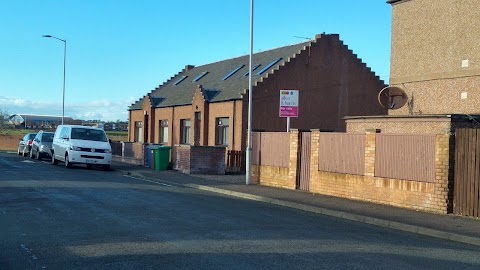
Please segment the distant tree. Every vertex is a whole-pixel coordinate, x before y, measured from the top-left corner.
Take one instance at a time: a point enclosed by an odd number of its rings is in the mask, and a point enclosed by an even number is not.
[[[7,125],[6,121],[8,120],[9,116],[10,116],[8,112],[5,108],[1,108],[0,111],[0,131],[2,131]]]

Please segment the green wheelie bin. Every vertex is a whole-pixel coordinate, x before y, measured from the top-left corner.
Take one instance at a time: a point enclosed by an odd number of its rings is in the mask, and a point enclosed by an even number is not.
[[[154,149],[155,156],[154,161],[155,159],[155,170],[167,170],[170,162],[170,153],[171,147],[169,146],[159,146]]]

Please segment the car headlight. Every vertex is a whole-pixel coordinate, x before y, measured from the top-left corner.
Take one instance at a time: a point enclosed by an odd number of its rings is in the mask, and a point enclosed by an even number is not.
[[[74,146],[70,146],[70,148],[68,149],[75,151],[81,151],[81,148],[79,147]]]

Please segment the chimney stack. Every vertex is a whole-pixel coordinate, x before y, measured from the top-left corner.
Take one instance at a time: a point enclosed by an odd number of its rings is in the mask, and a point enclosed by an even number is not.
[[[325,36],[325,32],[323,32],[319,34],[316,34],[315,38],[316,40],[320,39],[324,34]]]
[[[192,65],[186,65],[184,69],[184,72],[186,72],[194,68],[196,66]]]

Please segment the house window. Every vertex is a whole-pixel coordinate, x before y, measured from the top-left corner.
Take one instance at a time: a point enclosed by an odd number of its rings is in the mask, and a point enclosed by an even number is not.
[[[183,144],[190,144],[190,135],[191,123],[190,119],[181,119],[180,122],[180,143]]]
[[[134,126],[134,142],[143,142],[143,123],[140,121],[135,121]]]
[[[229,118],[216,118],[216,145],[222,145],[226,146],[228,145],[229,137]]]
[[[159,131],[160,137],[160,143],[167,144],[168,142],[168,120],[160,120],[160,133]]]

